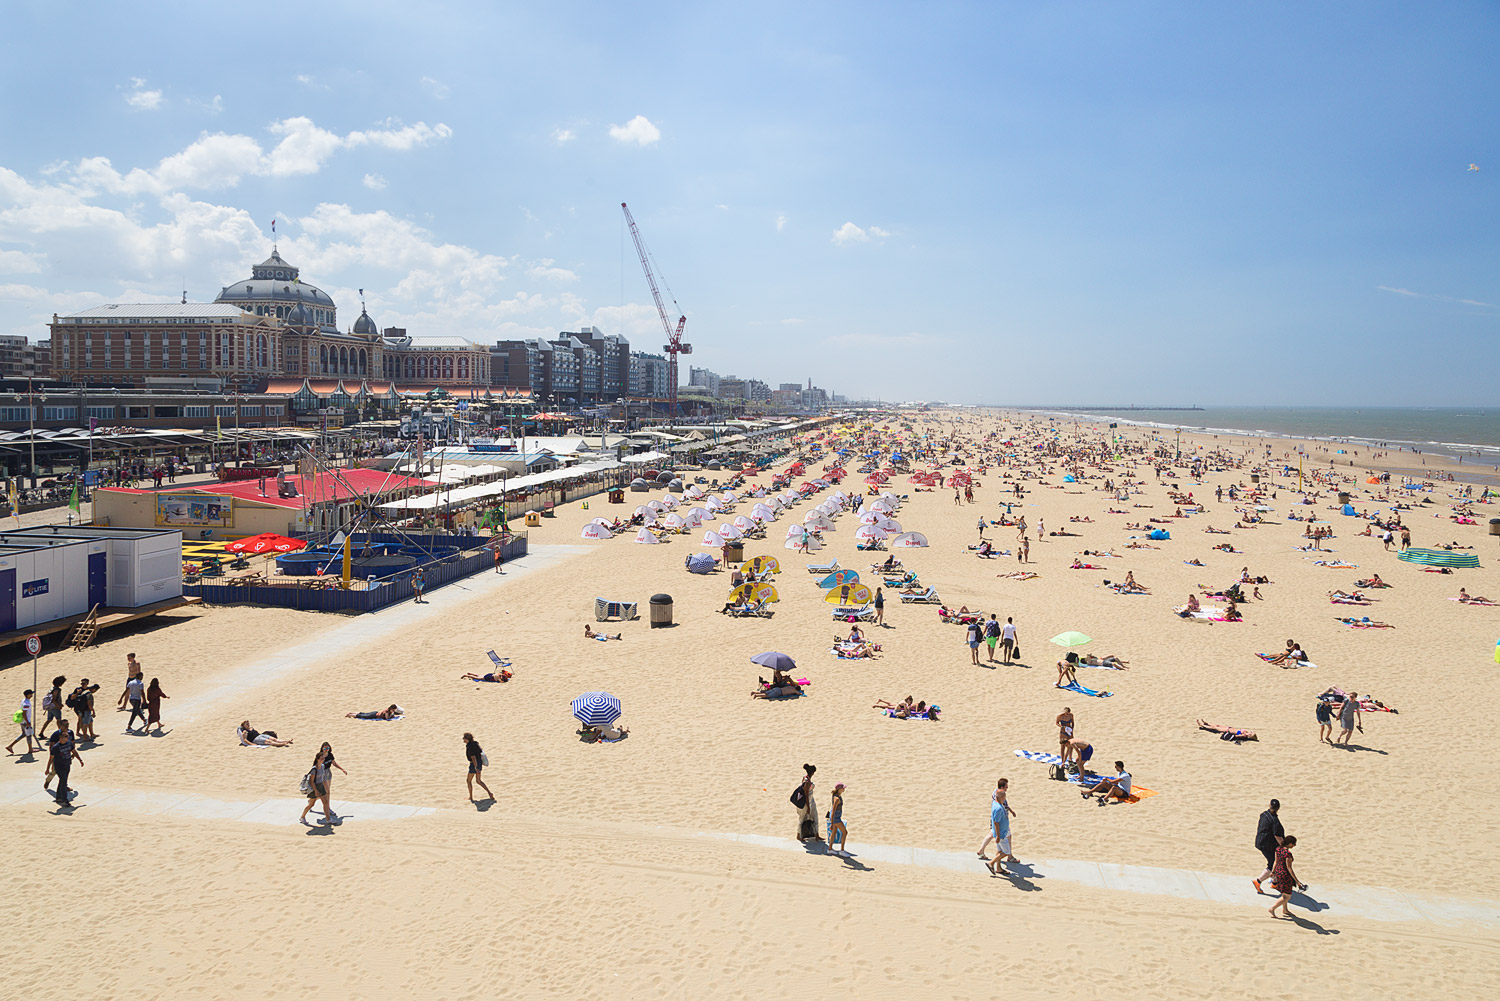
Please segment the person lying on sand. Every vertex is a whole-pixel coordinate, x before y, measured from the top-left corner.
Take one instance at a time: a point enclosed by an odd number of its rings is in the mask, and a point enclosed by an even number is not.
[[[1069,569],[1104,569],[1102,566],[1084,563],[1075,557],[1075,559]]]
[[[1234,742],[1247,741],[1259,741],[1256,732],[1210,724],[1199,718],[1196,722],[1199,729],[1205,731],[1219,734],[1221,739]]]
[[[460,680],[469,680],[477,682],[484,682],[501,683],[508,682],[514,675],[508,670],[502,670],[497,673],[490,673],[481,675],[470,673],[463,675]]]
[[[584,629],[584,634],[586,638],[602,641],[623,639],[622,633],[613,634],[601,633],[597,633],[592,630],[590,625],[586,623]]]
[[[773,668],[773,677],[770,682],[760,679],[760,688],[750,693],[752,698],[759,698],[764,699],[771,698],[794,697],[801,695],[804,689],[791,676]]]
[[[629,727],[619,727],[610,725],[590,726],[581,731],[587,738],[594,742],[601,741],[613,741],[621,739],[630,732]]]
[[[1205,529],[1206,534],[1222,534],[1227,535],[1232,533],[1228,530],[1219,530],[1211,526]]]
[[[1121,670],[1128,669],[1128,663],[1112,655],[1099,656],[1091,654],[1084,654],[1079,657],[1079,663],[1089,666]]]
[[[1157,546],[1139,542],[1131,542],[1124,548],[1137,549],[1161,549]]]
[[[1379,589],[1390,588],[1391,586],[1382,580],[1378,574],[1373,574],[1367,580],[1356,581],[1356,587],[1370,589]]]
[[[1190,565],[1198,567],[1205,567],[1201,560],[1194,558],[1194,559],[1182,561],[1187,565]]]
[[[905,699],[894,704],[884,699],[878,699],[872,708],[897,711],[904,710],[910,711],[914,705],[914,697],[909,695]]]
[[[390,720],[403,714],[400,705],[393,704],[384,710],[353,713],[346,713],[346,718],[354,718],[364,720]]]
[[[1465,588],[1461,587],[1457,600],[1462,603],[1471,604],[1492,605],[1497,603],[1487,597],[1483,596],[1469,596]]]
[[[262,746],[283,747],[292,746],[293,740],[280,740],[274,731],[261,732],[254,729],[246,719],[239,726],[237,733],[241,746]]]
[[[1346,592],[1341,589],[1328,592],[1329,597],[1336,600],[1357,601],[1364,601],[1369,600],[1358,590],[1351,592]]]

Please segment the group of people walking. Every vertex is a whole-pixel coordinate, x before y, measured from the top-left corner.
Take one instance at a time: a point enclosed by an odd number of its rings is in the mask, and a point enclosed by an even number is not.
[[[73,762],[84,763],[80,751],[96,742],[96,696],[101,686],[85,677],[65,695],[68,677],[60,675],[53,678],[49,689],[38,703],[34,689],[25,690],[19,709],[13,714],[13,722],[19,726],[19,734],[7,747],[7,754],[15,754],[15,746],[24,741],[27,756],[46,750],[48,758],[43,787],[50,792],[53,779],[58,779],[58,789],[54,797],[60,806],[68,806],[73,792],[68,782]],[[117,701],[116,711],[129,711],[124,733],[138,735],[164,732],[161,719],[161,700],[169,698],[156,677],[146,682],[142,667],[134,652],[127,654],[127,681]],[[34,720],[38,707],[45,716],[39,727]],[[70,711],[75,721],[70,725],[66,715]]]

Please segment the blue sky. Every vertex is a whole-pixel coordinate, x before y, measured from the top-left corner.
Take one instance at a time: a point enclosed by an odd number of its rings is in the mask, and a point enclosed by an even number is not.
[[[0,331],[43,338],[48,317],[103,302],[212,297],[269,252],[272,217],[282,253],[337,299],[347,327],[362,286],[378,323],[487,341],[595,325],[658,351],[664,339],[618,209],[626,200],[685,312],[696,365],[776,383],[809,379],[851,395],[993,403],[1494,403],[1500,283],[1496,220],[1500,202],[1500,10],[1493,3],[1220,5],[1131,3],[835,4],[312,3],[296,6],[9,4],[0,65]]]

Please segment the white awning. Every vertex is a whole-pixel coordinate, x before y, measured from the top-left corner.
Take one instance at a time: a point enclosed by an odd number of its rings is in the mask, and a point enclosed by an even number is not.
[[[392,512],[428,510],[444,510],[507,493],[549,483],[581,477],[622,467],[616,460],[602,460],[560,469],[455,489],[443,489],[420,496],[410,497],[378,505],[379,509]]]

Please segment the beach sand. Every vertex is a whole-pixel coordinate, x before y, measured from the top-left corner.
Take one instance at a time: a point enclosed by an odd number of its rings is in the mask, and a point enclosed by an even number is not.
[[[1248,481],[1248,471],[1214,474],[1191,488],[1210,510],[1175,522],[1160,549],[1127,550],[1124,523],[1173,513],[1148,464],[1133,464],[1146,487],[1126,516],[1095,481],[1035,485],[1017,510],[1032,524],[1032,582],[1005,580],[1018,561],[972,556],[978,516],[996,517],[1005,480],[991,467],[970,506],[893,481],[910,498],[895,517],[932,546],[897,554],[949,603],[1015,617],[1024,653],[1020,666],[972,665],[962,629],[887,592],[887,629],[866,629],[884,649],[876,660],[839,661],[827,649],[838,631],[804,563],[832,560],[866,573],[847,514],[812,558],[782,549],[785,527],[811,505],[800,504],[745,550],[782,561],[774,619],[720,616],[728,575],[689,576],[681,566],[702,532],[658,546],[578,539],[589,517],[627,514],[649,494],[568,507],[529,533],[535,556],[392,610],[356,619],[248,608],[192,610],[179,622],[42,658],[40,675],[101,678],[111,707],[132,649],[169,691],[165,738],[122,737],[115,713],[100,714],[101,743],[73,773],[82,806],[61,818],[45,803],[6,804],[3,889],[37,903],[60,879],[97,962],[68,988],[128,981],[173,997],[232,997],[330,986],[362,997],[800,995],[853,989],[861,995],[1016,996],[1300,996],[1315,977],[1358,962],[1372,973],[1358,990],[1372,997],[1436,995],[1500,975],[1500,924],[1460,928],[1319,910],[1296,926],[1248,908],[1037,879],[1020,883],[917,865],[868,865],[717,840],[699,834],[795,835],[789,796],[805,762],[816,762],[820,811],[834,782],[846,782],[849,843],[972,853],[984,836],[995,778],[1009,776],[1016,855],[1241,875],[1246,897],[1263,862],[1251,845],[1257,815],[1274,795],[1311,893],[1334,884],[1453,896],[1492,907],[1500,892],[1492,858],[1500,815],[1467,751],[1500,717],[1494,650],[1500,612],[1450,602],[1460,587],[1497,597],[1494,544],[1484,527],[1408,516],[1416,546],[1454,540],[1478,547],[1484,569],[1424,574],[1329,510],[1333,554],[1358,570],[1317,568],[1286,515],[1294,494],[1280,479],[1267,523],[1220,537],[1237,516],[1211,497],[1215,483]],[[351,819],[329,834],[297,826],[295,804],[279,826],[145,811],[123,795],[89,807],[90,789],[199,794],[220,801],[290,800],[321,739],[338,751],[333,800],[430,808],[401,821]],[[1013,750],[1056,751],[1055,714],[1070,705],[1102,771],[1119,757],[1153,798],[1099,809]],[[1401,713],[1368,715],[1351,751],[1318,744],[1312,702],[1330,684],[1375,696]],[[1237,623],[1188,622],[1171,614],[1196,584],[1227,586],[1244,566],[1273,580]],[[1057,633],[1074,628],[1094,638],[1083,651],[1124,657],[1130,671],[1079,670],[1082,684],[1115,692],[1102,699],[1054,689]],[[580,743],[569,700],[598,687],[620,696],[631,737],[604,747]],[[793,655],[811,697],[770,704],[749,698],[765,649]],[[49,997],[50,927],[8,953],[26,996]],[[1036,419],[967,411],[911,416],[918,429],[972,436]],[[481,811],[466,802],[462,732],[485,745],[496,802]],[[641,603],[642,620],[608,626],[623,642],[585,640],[595,596]],[[1331,605],[1325,593],[1376,572],[1393,585],[1371,609]],[[939,723],[888,720],[870,704],[911,695],[944,707]],[[242,718],[296,739],[290,749],[240,749],[232,733]],[[1286,670],[1259,661],[1297,637],[1319,667]],[[1261,741],[1236,747],[1195,729],[1195,718],[1258,731]],[[488,648],[511,658],[514,681],[502,686],[457,680],[488,669]],[[674,628],[648,629],[647,599],[660,591],[674,597]],[[31,667],[16,660],[0,676],[0,697],[17,704]],[[1102,572],[1066,569],[1078,551],[1121,552]],[[392,724],[343,718],[394,701],[409,715]],[[1120,596],[1099,585],[1129,571],[1154,593]],[[1393,630],[1350,630],[1335,619],[1352,613],[1391,622]],[[41,765],[10,759],[0,784],[39,777]],[[1203,444],[1253,452],[1253,439],[1205,439]],[[1036,521],[1080,534],[1038,540]],[[1014,549],[1015,529],[989,528],[985,536]],[[1446,487],[1430,506],[1447,515]],[[1230,540],[1244,555],[1212,552]]]

